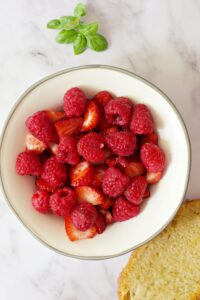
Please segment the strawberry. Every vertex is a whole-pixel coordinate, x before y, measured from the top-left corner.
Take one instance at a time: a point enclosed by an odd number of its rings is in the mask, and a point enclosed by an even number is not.
[[[96,127],[97,123],[98,123],[100,118],[100,114],[99,109],[97,105],[94,101],[89,101],[88,103],[84,117],[84,121],[82,125],[81,132],[86,132],[90,131]]]
[[[77,201],[78,203],[82,203],[86,202],[90,203],[94,205],[98,205],[102,203],[104,201],[104,197],[102,193],[97,189],[95,187],[85,186],[80,186],[75,188],[76,198],[77,196]]]
[[[108,157],[105,162],[108,167],[115,167],[117,164],[117,158],[112,156],[113,157]]]
[[[161,172],[154,172],[156,173],[152,172],[147,172],[146,177],[147,183],[152,184],[154,184],[160,181],[161,178],[163,173]]]
[[[148,186],[147,187],[144,193],[143,198],[144,199],[146,199],[150,197],[150,190]]]
[[[49,149],[51,153],[51,154],[56,155],[57,155],[58,149],[58,144],[51,142],[48,144]]]
[[[129,176],[129,178],[133,178],[133,177],[142,175],[145,171],[145,169],[143,165],[140,161],[134,161],[136,160],[129,162],[128,166],[126,167],[125,167],[124,171],[127,176]]]
[[[91,184],[93,179],[94,169],[94,167],[87,162],[85,161],[83,161],[79,163],[71,168],[70,176],[71,180],[71,186],[75,187],[85,185]]]
[[[96,232],[96,227],[94,226],[91,227],[87,230],[83,232],[84,231],[80,231],[73,225],[72,221],[71,216],[68,216],[65,220],[65,226],[66,232],[68,236],[71,241],[75,241],[85,239],[93,238],[95,236]]]
[[[124,168],[128,167],[129,163],[130,163],[128,159],[124,157],[119,156],[116,158],[116,162],[118,166]]]
[[[102,131],[102,133],[104,136],[108,135],[112,133],[118,132],[119,130],[117,126],[114,126],[106,128]]]
[[[54,123],[66,117],[65,113],[61,111],[46,111],[46,113],[48,117],[51,121],[52,122]]]
[[[56,188],[55,186],[52,186],[46,182],[46,181],[41,178],[37,178],[36,181],[36,185],[40,191],[41,190],[47,191],[53,193],[55,192]]]
[[[105,91],[101,91],[99,92],[94,96],[93,100],[98,104],[104,106],[113,98],[111,94],[109,92]]]
[[[94,225],[95,225],[97,233],[100,234],[104,232],[106,228],[106,220],[104,215],[98,212],[97,213],[96,220]]]
[[[158,134],[154,132],[148,135],[141,136],[139,142],[140,140],[140,146],[141,146],[146,143],[149,143],[158,144]]]
[[[106,224],[109,225],[113,223],[114,223],[114,219],[113,216],[109,210],[102,209],[98,210],[100,211],[100,213],[104,215],[106,220]]]
[[[97,125],[96,129],[101,131],[102,130],[106,129],[106,128],[110,127],[110,125],[107,120],[105,116],[105,113],[103,107],[99,106],[100,118],[100,119]]]
[[[105,167],[103,166],[97,166],[96,168],[95,166],[94,172],[92,184],[93,185],[98,188],[101,186],[102,181],[105,170]]]
[[[32,134],[28,133],[26,136],[25,142],[26,146],[26,150],[36,152],[34,153],[39,154],[41,153],[47,148],[47,144],[42,141],[41,141],[33,136]]]
[[[57,132],[60,138],[61,137],[68,135],[71,136],[79,133],[80,130],[83,122],[83,119],[81,118],[72,118],[68,119],[64,119],[59,121],[55,123],[55,127]]]
[[[114,203],[114,199],[113,199],[106,197],[105,197],[103,202],[99,205],[99,207],[106,210],[110,208],[113,204]]]

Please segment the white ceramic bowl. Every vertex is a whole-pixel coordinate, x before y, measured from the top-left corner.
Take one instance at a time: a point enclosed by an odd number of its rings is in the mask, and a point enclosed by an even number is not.
[[[2,133],[0,153],[0,168],[2,189],[6,198],[12,209],[29,231],[45,245],[54,250],[65,255],[85,259],[102,259],[117,256],[132,250],[156,236],[173,218],[182,202],[187,188],[190,169],[190,145],[188,135],[182,119],[177,110],[167,96],[156,87],[143,79],[130,72],[110,66],[91,65],[69,69],[48,76],[30,87],[18,100],[8,117]],[[153,115],[160,138],[160,144],[166,153],[167,167],[162,180],[152,188],[151,198],[144,205],[142,211],[138,216],[125,222],[119,223],[109,226],[103,234],[92,239],[75,242],[70,242],[65,232],[63,219],[50,215],[43,215],[36,212],[31,205],[31,196],[35,190],[34,178],[17,175],[15,171],[15,162],[17,154],[23,150],[26,131],[24,123],[27,117],[36,111],[46,109],[54,110],[60,108],[62,104],[63,94],[70,88],[75,86],[82,88],[89,97],[101,90],[107,90],[117,96],[127,96],[135,102],[147,104]]]

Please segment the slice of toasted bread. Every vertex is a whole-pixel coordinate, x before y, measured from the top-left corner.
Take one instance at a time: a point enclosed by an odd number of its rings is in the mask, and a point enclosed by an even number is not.
[[[119,289],[118,291],[120,300],[200,300],[200,200],[185,202],[174,219],[162,233],[148,243],[134,251],[127,265],[122,272],[119,281]]]

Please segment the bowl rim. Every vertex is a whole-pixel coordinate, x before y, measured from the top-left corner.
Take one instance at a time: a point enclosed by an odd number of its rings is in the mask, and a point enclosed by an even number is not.
[[[94,256],[96,255],[87,256],[75,255],[61,251],[50,245],[46,242],[34,231],[26,224],[22,220],[9,200],[4,187],[2,176],[2,168],[0,163],[0,186],[4,197],[8,205],[12,211],[21,223],[32,235],[36,239],[43,245],[59,254],[69,257],[84,260],[101,260],[108,259],[120,256],[128,253],[145,244],[154,238],[163,231],[168,224],[172,221],[179,209],[184,199],[187,190],[190,177],[191,167],[191,143],[186,125],[180,113],[174,104],[164,92],[158,87],[142,77],[132,72],[125,69],[109,65],[95,64],[85,65],[70,68],[66,68],[60,71],[55,72],[48,75],[39,80],[34,83],[21,94],[15,102],[3,123],[3,127],[1,131],[0,138],[0,162],[1,162],[2,151],[2,147],[5,133],[8,125],[12,116],[17,108],[27,95],[38,86],[43,83],[51,79],[64,74],[67,73],[84,69],[100,69],[109,70],[117,72],[122,73],[138,80],[149,86],[159,93],[167,102],[171,107],[175,113],[180,123],[183,130],[187,148],[188,160],[186,179],[185,185],[182,193],[181,200],[179,204],[174,212],[164,225],[147,239],[140,243],[130,248],[118,253],[110,255]]]

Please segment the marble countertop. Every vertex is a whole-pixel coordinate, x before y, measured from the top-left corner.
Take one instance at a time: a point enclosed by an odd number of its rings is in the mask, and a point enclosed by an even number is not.
[[[21,93],[31,84],[46,75],[65,68],[87,64],[107,64],[126,68],[147,79],[161,88],[172,100],[180,111],[186,123],[191,138],[193,159],[191,176],[186,198],[199,198],[200,142],[199,130],[200,122],[200,41],[199,37],[200,19],[200,2],[196,0],[157,0],[103,0],[99,1],[93,0],[86,1],[88,8],[88,21],[99,20],[101,32],[106,35],[109,41],[109,50],[99,53],[88,51],[79,56],[73,56],[72,47],[59,45],[54,42],[55,32],[46,29],[46,22],[50,19],[72,12],[77,1],[55,0],[7,0],[0,2],[0,32],[1,36],[0,57],[0,129],[2,128],[3,122],[12,106]],[[127,262],[129,254],[113,259],[102,261],[80,261],[61,256],[44,247],[29,234],[9,209],[0,193],[0,300],[7,300],[90,300],[106,300],[117,299],[117,279],[123,265]]]

